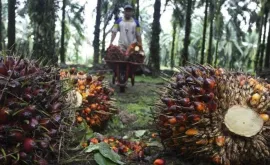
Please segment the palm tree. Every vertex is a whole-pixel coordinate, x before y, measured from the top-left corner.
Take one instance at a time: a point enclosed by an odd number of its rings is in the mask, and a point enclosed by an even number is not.
[[[160,18],[161,0],[155,0],[154,9],[154,13],[153,17],[154,17],[152,25],[152,33],[150,47],[150,59],[149,63],[154,72],[154,75],[157,75],[160,71],[160,46],[159,41],[160,37],[159,36],[161,31],[160,22]]]
[[[223,33],[223,26],[224,24],[223,19],[224,21],[223,16],[221,13],[221,6],[224,4],[225,0],[219,0],[217,4],[218,4],[217,7],[218,5],[216,12],[216,17],[215,21],[216,27],[216,38],[215,55],[214,65],[216,68],[217,64],[219,49],[219,43],[222,37]]]
[[[106,32],[107,28],[114,15],[115,17],[115,21],[118,20],[118,16],[120,11],[119,8],[124,2],[121,0],[113,1],[113,2],[110,6],[110,0],[105,0],[103,1],[102,10],[102,17],[104,18],[103,23],[102,34],[103,32],[102,39],[102,46],[101,53],[102,59],[105,55],[105,41],[107,36],[110,32],[112,30],[107,31]]]
[[[102,0],[97,0],[96,15],[95,31],[94,32],[94,39],[93,43],[94,47],[94,58],[93,65],[95,65],[99,63],[99,42],[100,32],[101,16],[101,12]]]
[[[140,0],[136,0],[137,5],[136,6],[136,19],[139,20],[140,12]]]
[[[164,65],[166,67],[168,66],[170,57],[170,52],[169,48],[172,44],[172,38],[171,34],[167,33],[166,33],[163,31],[161,31],[160,36],[160,53],[161,61],[160,63]]]
[[[262,46],[261,44],[261,40],[263,29],[263,24],[264,20],[262,16],[259,16],[258,25],[259,28],[257,28],[259,32],[258,37],[258,48],[257,50],[255,59],[254,64],[254,69],[255,71],[259,70],[258,64],[259,65],[260,54]]]
[[[40,57],[45,58],[47,62],[51,62],[53,64],[57,64],[58,60],[58,57],[55,52],[55,46],[56,44],[55,39],[55,35],[56,7],[56,0],[36,1],[28,0],[29,6],[29,10],[28,10],[33,28],[34,39],[33,52],[33,57],[39,59]]]
[[[265,62],[264,66],[265,68],[269,68],[270,66],[270,21],[267,23],[269,24],[268,33],[267,44],[266,49]],[[268,16],[270,8],[270,2],[268,1],[267,0],[265,7],[266,5],[265,9],[266,7],[265,15],[266,15]],[[265,28],[266,30],[266,25]]]
[[[16,4],[16,0],[8,0],[8,49],[14,51],[15,49],[15,39],[16,33],[15,26],[16,20],[15,22],[16,13],[15,15]]]
[[[61,52],[60,57],[61,63],[65,64],[65,23],[66,7],[66,0],[63,0],[62,13],[62,25],[61,30],[62,28],[61,37]]]
[[[186,18],[185,33],[184,46],[182,54],[182,65],[186,65],[186,63],[188,60],[189,53],[188,48],[190,43],[190,39],[191,25],[191,20],[192,10],[192,6],[193,0],[187,0],[186,5],[187,5],[186,10],[187,8],[186,14]]]
[[[206,34],[207,26],[208,12],[208,8],[209,4],[208,0],[206,0],[205,3],[205,13],[204,11],[205,15],[204,18],[203,33],[202,43],[201,50],[201,58],[200,63],[203,64],[204,62],[204,54],[205,46]]]
[[[213,30],[214,16],[215,12],[214,8],[214,4],[212,0],[210,0],[210,25],[209,40],[208,51],[207,62],[208,64],[212,64],[213,55],[212,52],[212,48],[213,34]]]
[[[270,24],[269,22],[268,35],[267,41],[266,52],[265,63],[264,67],[267,68],[269,68],[270,66]]]
[[[2,1],[0,0],[0,51],[2,51],[2,43],[3,45],[2,38],[3,38],[2,35]]]
[[[83,15],[85,7],[85,4],[81,5],[77,2],[72,1],[68,0],[65,0],[67,5],[65,15],[66,19],[65,21],[65,25],[64,42],[65,52],[68,52],[65,50],[69,49],[70,54],[65,53],[66,59],[73,62],[79,63],[80,55],[80,47],[85,39],[84,32],[83,24],[84,20],[84,15]],[[75,28],[77,30],[74,32],[70,31],[71,28]],[[74,43],[71,42],[73,41]]]
[[[263,62],[265,51],[264,52],[265,48],[266,33],[267,23],[268,15],[268,11],[267,6],[264,11],[264,23],[263,27],[264,27],[263,33],[263,37],[261,47],[259,59],[259,63],[258,70],[261,71],[263,66]]]
[[[247,33],[245,37],[245,41],[243,43],[243,56],[238,60],[240,63],[240,65],[238,66],[245,67],[244,69],[250,72],[252,72],[254,67],[254,63],[251,62],[254,61],[256,55],[257,47],[258,36],[256,32],[254,31],[250,32],[252,33]]]
[[[175,65],[174,61],[175,47],[176,34],[177,30],[177,22],[175,21],[173,21],[173,32],[172,36],[173,34],[172,38],[173,36],[171,51],[171,60],[170,65],[172,70],[174,67],[174,63]]]

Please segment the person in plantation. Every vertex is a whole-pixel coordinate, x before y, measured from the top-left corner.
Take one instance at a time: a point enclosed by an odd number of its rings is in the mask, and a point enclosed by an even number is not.
[[[131,5],[126,5],[124,8],[124,18],[120,18],[116,21],[112,30],[112,36],[110,45],[112,45],[118,31],[120,32],[119,43],[120,48],[124,51],[126,51],[130,45],[137,42],[139,45],[143,45],[142,44],[140,25],[138,21],[132,17],[134,13],[133,8]]]

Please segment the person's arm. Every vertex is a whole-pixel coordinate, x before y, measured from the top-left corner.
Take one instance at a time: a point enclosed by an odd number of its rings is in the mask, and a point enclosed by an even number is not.
[[[117,20],[114,25],[111,31],[112,31],[111,40],[110,44],[111,46],[113,42],[116,37],[117,33],[119,30],[119,24],[121,20],[121,18]]]

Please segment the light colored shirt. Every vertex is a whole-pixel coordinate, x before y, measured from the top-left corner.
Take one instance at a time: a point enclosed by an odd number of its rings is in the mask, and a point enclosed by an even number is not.
[[[136,42],[137,42],[136,36],[140,36],[141,35],[141,31],[139,23],[136,19],[132,18],[131,18],[128,20],[127,20],[124,18],[119,18],[115,23],[113,28],[112,31],[112,32],[116,32],[115,33],[119,31],[120,33],[119,41],[119,45],[121,48],[126,50],[129,46],[130,45]]]

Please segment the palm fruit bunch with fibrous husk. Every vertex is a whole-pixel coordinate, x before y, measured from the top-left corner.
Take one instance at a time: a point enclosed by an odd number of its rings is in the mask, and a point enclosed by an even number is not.
[[[161,99],[156,105],[155,121],[158,129],[160,137],[165,147],[178,151],[183,157],[212,161],[217,164],[223,164],[227,165],[232,164],[266,164],[269,157],[270,147],[270,123],[269,119],[270,111],[270,85],[264,80],[239,72],[233,72],[220,68],[216,69],[210,66],[194,65],[180,68],[180,72],[176,74],[169,80],[169,84],[161,94]]]
[[[106,56],[104,58],[105,60],[114,61],[124,61],[126,58],[125,54],[121,49],[119,46],[111,45],[106,51]]]
[[[86,74],[82,71],[78,71],[74,68],[72,68],[67,72],[63,70],[59,73],[62,73],[63,77],[70,77],[73,79],[72,82],[76,91],[81,95],[82,99],[82,103],[81,105],[76,113],[76,119],[78,123],[82,123],[84,119],[88,125],[94,129],[98,129],[104,127],[105,123],[109,120],[112,114],[115,113],[115,109],[112,104],[113,104],[113,100],[111,97],[113,94],[113,89],[109,88],[104,79],[105,77],[102,75],[97,75],[95,76]]]
[[[0,129],[0,164],[8,165],[13,164],[40,164],[45,165],[52,161],[57,160],[56,158],[58,151],[60,133],[59,129],[61,125],[62,115],[62,110],[64,107],[62,96],[63,92],[57,69],[53,67],[41,67],[37,61],[25,59],[22,56],[18,58],[8,56],[1,59],[0,64]]]
[[[136,43],[132,43],[134,44],[131,44],[128,48],[126,52],[126,54],[128,57],[127,61],[132,62],[139,63],[143,63],[145,58],[145,54],[142,48],[142,46]]]
[[[113,95],[113,90],[102,83],[104,76],[100,75],[102,76],[87,76],[86,79],[78,79],[77,86],[76,88],[82,96],[83,103],[82,105],[83,109],[78,111],[77,112],[77,121],[80,123],[82,119],[86,120],[87,124],[91,127],[94,128],[99,127],[103,127],[105,123],[109,120],[111,116],[114,112],[112,105],[112,100],[111,96]]]

